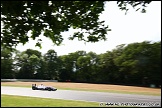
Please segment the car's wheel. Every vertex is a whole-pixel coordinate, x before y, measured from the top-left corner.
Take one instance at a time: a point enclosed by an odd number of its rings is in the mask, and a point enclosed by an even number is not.
[[[51,91],[50,87],[48,90],[49,91]]]

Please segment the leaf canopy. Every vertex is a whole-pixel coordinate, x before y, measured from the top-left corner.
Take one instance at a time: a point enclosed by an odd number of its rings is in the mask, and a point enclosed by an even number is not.
[[[1,34],[1,45],[2,45],[8,48],[12,48],[14,46],[18,46],[16,45],[20,43],[25,44],[29,41],[29,37],[30,38],[34,40],[41,35],[42,32],[44,36],[45,36],[51,39],[55,45],[60,45],[62,42],[64,38],[61,34],[61,32],[64,32],[69,30],[69,28],[77,29],[81,29],[81,31],[77,32],[76,32],[71,36],[69,36],[69,39],[74,40],[72,39],[77,38],[82,41],[89,42],[97,42],[101,40],[106,40],[106,34],[112,29],[109,29],[108,25],[103,24],[106,21],[100,21],[99,18],[100,14],[104,11],[104,7],[105,1],[38,1],[1,1],[1,21],[3,24],[3,26]],[[138,6],[136,5],[141,5],[145,8],[145,4],[148,4],[152,1],[117,1],[117,4],[121,10],[125,10],[128,11],[127,6],[127,4],[131,5],[134,7]],[[42,40],[38,39],[36,45],[37,47],[38,45],[41,49],[41,41]],[[31,32],[31,36],[28,35],[29,32]],[[89,34],[86,37],[85,34]]]

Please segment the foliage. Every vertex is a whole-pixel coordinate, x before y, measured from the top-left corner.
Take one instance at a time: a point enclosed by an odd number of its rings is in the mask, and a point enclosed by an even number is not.
[[[103,23],[106,21],[100,21],[99,18],[100,14],[104,11],[104,5],[107,1],[38,1],[40,2],[32,1],[1,1],[1,20],[2,22],[4,27],[2,28],[1,39],[1,45],[5,46],[6,48],[10,48],[10,49],[20,43],[25,44],[29,41],[29,37],[30,38],[34,40],[38,37],[39,37],[41,33],[52,40],[54,44],[59,45],[60,45],[64,38],[63,36],[62,38],[61,32],[67,31],[70,29],[68,28],[78,29],[79,31],[74,33],[73,36],[69,36],[69,39],[74,40],[72,39],[77,38],[86,42],[97,42],[100,40],[106,40],[106,35],[110,30],[108,26]],[[131,5],[133,8],[137,7],[137,10],[141,9],[141,7],[143,11],[148,3],[149,4],[151,1],[117,1],[117,3],[118,7],[122,10],[128,11],[127,5]],[[41,42],[42,40],[38,38],[36,45],[37,46],[41,47]],[[31,32],[31,36],[28,35],[29,32]]]
[[[19,70],[18,74],[17,72],[17,77],[22,78],[28,78],[30,79],[35,78],[35,77],[37,73],[37,71],[40,67],[41,52],[37,51],[38,50],[26,49],[28,50],[24,51],[23,52],[18,54],[16,58],[17,62],[16,65],[20,68],[16,70]]]
[[[143,41],[145,42],[137,43],[133,43],[128,45],[124,48],[123,49],[122,53],[116,58],[115,59],[115,65],[119,67],[119,71],[121,74],[120,78],[124,78],[122,80],[123,83],[140,84],[139,85],[142,83],[143,85],[147,85],[152,83],[155,84],[160,85],[161,83],[160,73],[161,69],[160,65],[162,61],[156,58],[161,58],[160,56],[161,54],[160,47],[161,49],[161,43],[159,42],[152,43],[148,41]],[[157,45],[157,48],[154,47]],[[156,75],[158,74],[159,76]],[[155,78],[150,78],[153,77]],[[155,56],[156,54],[156,57]]]
[[[7,79],[16,77],[15,76],[15,75],[13,71],[13,62],[12,55],[11,51],[1,46],[1,78],[6,78]]]
[[[15,52],[16,55],[14,59],[11,59],[12,55],[9,50],[5,50],[1,47],[1,68],[2,74],[1,78],[13,78],[13,74],[17,78],[24,78],[47,79],[56,79],[60,81],[86,82],[91,83],[95,83],[118,84],[136,85],[145,86],[150,86],[150,84],[155,84],[157,88],[161,83],[161,42],[155,42],[145,41],[138,43],[139,42],[129,44],[127,45],[123,44],[119,45],[114,49],[105,53],[101,54],[97,54],[93,52],[79,51],[74,52],[67,55],[57,56],[57,52],[53,50],[48,50],[46,54],[42,56],[40,52],[36,50],[28,49],[23,52]]]
[[[46,72],[47,76],[47,79],[58,79],[58,68],[59,64],[58,63],[57,52],[55,52],[55,51],[51,49],[52,50],[48,50],[48,51],[44,56],[45,61],[47,65],[47,74]]]
[[[145,8],[147,3],[148,4],[152,1],[117,1],[118,6],[121,10],[125,10],[126,12],[126,14],[129,9],[128,7],[127,9],[128,5],[130,5],[134,8],[136,8],[136,11],[141,10],[142,13],[145,13],[146,12]],[[140,6],[142,7],[139,7]]]

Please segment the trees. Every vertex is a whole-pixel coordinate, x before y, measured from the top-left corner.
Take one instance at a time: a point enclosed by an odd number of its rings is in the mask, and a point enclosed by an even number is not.
[[[36,78],[37,74],[38,74],[38,70],[40,67],[41,52],[37,51],[38,50],[27,49],[27,50],[22,52],[18,55],[17,56],[17,60],[16,58],[17,62],[16,64],[19,68],[20,67],[18,72],[17,74],[17,78],[25,78],[29,79]]]
[[[47,67],[46,73],[47,71],[46,75],[47,73],[47,79],[58,79],[58,68],[59,70],[58,65],[59,67],[58,61],[57,52],[55,52],[55,51],[51,49],[52,50],[48,50],[48,52],[44,55],[44,59],[46,63]]]
[[[78,77],[78,73],[80,68],[77,64],[77,61],[80,56],[85,56],[86,54],[86,52],[84,51],[77,51],[75,52],[67,54],[69,55],[64,55],[59,57],[61,61],[61,68],[59,73],[60,73],[59,75],[61,80],[64,81],[66,80],[77,81]]]
[[[60,63],[59,66],[60,64],[59,69],[59,77],[60,81],[63,81],[70,80],[74,81],[73,76],[74,72],[73,74],[73,68],[74,62],[72,61],[74,61],[72,57],[73,57],[75,56],[70,56],[71,54],[75,55],[72,53],[68,55],[65,55],[59,56]]]
[[[43,57],[40,52],[36,50],[28,49],[23,52],[15,51],[16,56],[13,58],[11,51],[5,48],[1,47],[1,78],[23,78],[28,79],[32,78],[37,79],[56,79],[60,81],[64,81],[69,80],[75,82],[101,83],[114,84],[122,84],[146,86],[150,86],[150,84],[155,84],[157,88],[161,83],[161,41],[152,43],[148,41],[137,43],[132,43],[127,45],[123,44],[119,45],[114,49],[105,53],[99,55],[93,52],[79,51],[74,52],[67,55],[57,56],[57,52],[53,50],[49,50]]]
[[[90,67],[90,58],[91,60],[90,56],[84,55],[86,56],[80,56],[77,60],[77,62],[76,62],[79,68],[79,71],[77,73],[77,80],[80,82],[88,82],[92,76],[91,75],[91,71],[89,71]]]
[[[147,84],[146,82],[142,82],[146,84],[146,85],[151,84],[155,84],[157,86],[161,85],[161,42],[155,42],[153,43],[149,42],[145,41],[147,42],[142,42],[141,45],[142,48],[143,46],[143,50],[141,51],[141,55],[143,55],[143,57],[141,58],[139,58],[139,62],[138,63],[139,69],[143,70],[145,73],[144,72],[144,77],[147,78]],[[144,81],[144,78],[143,79]]]
[[[145,42],[137,43],[131,43],[124,47],[122,53],[115,58],[115,63],[117,67],[118,65],[120,78],[122,78],[121,82],[127,84],[134,84],[138,85],[149,86],[149,84],[153,84],[160,85],[161,83],[161,72],[161,53],[160,48],[161,50],[161,43],[159,42],[152,43],[148,41],[143,41]]]
[[[99,60],[98,65],[99,69],[98,76],[98,81],[102,82],[103,83],[119,83],[120,79],[119,75],[120,75],[118,71],[118,67],[115,65],[114,60],[116,57],[116,53],[114,52],[107,51],[106,53],[102,54],[99,55]]]
[[[69,37],[69,39],[73,40],[75,38],[88,42],[96,42],[100,40],[106,40],[106,35],[109,30],[110,32],[110,30],[107,25],[104,24],[104,21],[99,21],[99,17],[103,10],[104,12],[104,5],[106,1],[51,1],[38,1],[40,2],[32,1],[1,1],[1,20],[3,24],[4,27],[2,28],[1,39],[1,44],[7,48],[12,48],[12,46],[16,46],[19,42],[20,43],[24,44],[29,41],[29,37],[30,38],[34,40],[42,33],[53,41],[53,43],[57,45],[61,44],[63,37],[61,36],[61,32],[68,31],[71,27],[75,29],[79,29],[80,31],[73,34],[74,35]],[[142,9],[144,13],[144,7],[152,1],[117,1],[117,4],[121,10],[129,11],[128,10],[127,5],[131,5],[135,8],[141,5],[141,7],[137,8],[137,10]],[[38,39],[36,45],[41,47],[41,39]],[[31,36],[27,35],[29,31],[30,33],[31,31]]]
[[[14,78],[15,78],[15,74],[13,70],[13,64],[14,60],[13,60],[11,51],[5,48],[4,49],[1,45],[1,79],[5,78],[3,79],[7,78],[5,79]]]

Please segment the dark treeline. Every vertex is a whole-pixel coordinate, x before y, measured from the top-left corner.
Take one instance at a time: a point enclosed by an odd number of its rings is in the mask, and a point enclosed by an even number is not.
[[[158,88],[161,83],[161,41],[153,43],[149,41],[145,41],[140,43],[132,43],[127,45],[123,44],[119,45],[114,49],[105,53],[101,54],[97,54],[93,52],[79,51],[74,52],[67,55],[58,56],[54,49],[48,50],[47,54],[42,55],[39,51],[31,49],[27,49],[26,51],[21,52],[17,50],[11,52],[1,46],[1,79],[9,79],[13,78],[22,79],[38,79],[51,80],[66,81],[79,82],[94,83],[117,84],[129,85],[144,86],[150,86],[150,84],[154,84]]]

